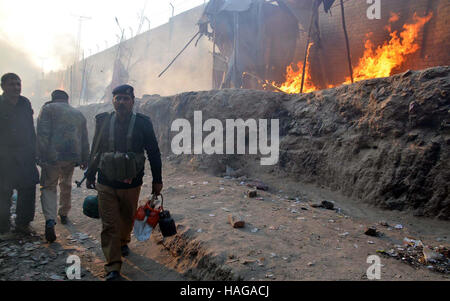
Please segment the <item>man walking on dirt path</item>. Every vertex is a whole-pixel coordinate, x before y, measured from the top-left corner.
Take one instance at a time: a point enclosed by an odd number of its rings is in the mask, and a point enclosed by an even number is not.
[[[10,229],[10,221],[11,197],[15,188],[18,193],[16,208],[16,232],[29,234],[31,231],[29,224],[34,219],[35,209],[35,204],[36,184],[39,183],[39,176],[36,164],[36,135],[33,120],[33,112],[31,104],[29,100],[21,95],[21,80],[18,75],[11,73],[6,73],[1,78],[1,86],[3,93],[0,97],[0,234],[7,235]]]
[[[91,153],[91,158],[89,168],[86,174],[87,178],[86,184],[88,189],[96,189],[98,193],[99,211],[102,222],[101,244],[106,261],[106,280],[110,281],[122,279],[120,273],[122,262],[121,256],[127,256],[129,252],[128,244],[130,241],[133,224],[144,174],[145,156],[143,152],[147,152],[147,157],[150,162],[153,179],[152,194],[159,195],[163,187],[161,171],[161,156],[151,120],[147,116],[133,112],[134,100],[134,88],[128,85],[122,85],[113,90],[113,103],[115,111],[111,113],[103,113],[96,116],[96,128]],[[95,176],[98,170],[98,184],[95,186]]]
[[[89,146],[86,119],[81,112],[74,108],[69,103],[69,97],[67,93],[61,90],[55,90],[52,94],[51,102],[47,102],[42,108],[37,121],[37,144],[38,164],[42,167],[41,178],[41,203],[46,222],[45,231],[45,236],[48,242],[52,242],[56,240],[55,228],[57,213],[60,216],[61,224],[68,224],[68,214],[71,208],[71,201],[72,179],[75,166],[80,166],[81,169],[86,170],[89,157]],[[57,212],[57,190],[58,180],[60,189],[60,206]]]

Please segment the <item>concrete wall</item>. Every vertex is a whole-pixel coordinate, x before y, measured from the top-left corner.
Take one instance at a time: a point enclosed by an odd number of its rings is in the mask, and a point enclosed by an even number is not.
[[[145,94],[173,95],[185,91],[210,90],[212,85],[212,43],[207,38],[203,37],[195,48],[195,40],[162,77],[158,79],[158,74],[163,70],[198,30],[197,23],[205,7],[200,6],[173,17],[168,23],[146,32],[122,43],[122,51],[121,60],[124,66],[129,69],[129,78],[128,82],[134,86],[136,96],[140,97]],[[91,71],[88,77],[88,102],[98,101],[104,95],[105,89],[111,82],[113,71],[113,64],[118,51],[118,45],[104,51],[86,59],[86,70]],[[77,66],[76,84],[73,88],[75,104],[79,97],[80,85],[80,71],[84,62]],[[66,75],[65,88],[70,89],[69,77]]]

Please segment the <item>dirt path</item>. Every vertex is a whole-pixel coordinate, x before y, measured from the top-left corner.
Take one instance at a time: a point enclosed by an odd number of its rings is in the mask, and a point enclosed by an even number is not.
[[[246,180],[215,177],[166,162],[164,170],[165,185],[164,189],[165,205],[177,222],[179,236],[163,239],[158,230],[153,233],[150,241],[143,243],[132,238],[130,255],[124,262],[122,273],[127,280],[183,280],[198,279],[289,280],[366,280],[366,270],[371,265],[366,262],[368,255],[378,255],[377,250],[388,250],[402,247],[403,237],[419,239],[425,244],[449,246],[449,223],[415,218],[409,214],[383,211],[352,201],[333,192],[274,178],[262,178],[270,187],[269,192],[258,190],[258,198],[247,198]],[[44,222],[39,202],[33,227],[39,234],[34,237],[17,237],[13,240],[0,242],[0,280],[65,280],[66,259],[70,255],[77,255],[81,258],[82,270],[82,280],[103,280],[103,257],[100,245],[101,221],[88,218],[82,214],[82,199],[93,192],[73,186],[73,206],[70,216],[70,225],[56,225],[58,238],[56,243],[49,245],[43,239]],[[428,270],[425,266],[415,268],[396,259],[381,256],[381,280],[449,280],[449,275]],[[246,226],[242,229],[233,229],[226,220],[229,213],[240,214],[245,218]],[[310,205],[324,200],[333,200],[340,211],[314,208]],[[384,234],[380,237],[371,237],[364,234],[365,227],[374,225]],[[151,193],[151,185],[144,184],[141,196],[142,200]],[[382,220],[393,226],[382,226],[377,223]],[[76,171],[74,180],[81,177],[81,171]],[[146,176],[144,183],[151,183],[151,177]],[[392,228],[397,224],[402,224],[402,229]]]

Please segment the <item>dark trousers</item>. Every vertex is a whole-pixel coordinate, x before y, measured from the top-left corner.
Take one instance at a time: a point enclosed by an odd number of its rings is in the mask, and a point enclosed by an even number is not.
[[[16,225],[22,226],[26,226],[34,219],[35,211],[35,205],[36,189],[35,185],[30,187],[22,188],[17,189],[18,193],[18,197],[16,207]],[[0,190],[0,232],[5,232],[9,231],[10,227],[10,219],[11,199],[13,191],[11,190],[6,190],[2,189],[4,190]]]

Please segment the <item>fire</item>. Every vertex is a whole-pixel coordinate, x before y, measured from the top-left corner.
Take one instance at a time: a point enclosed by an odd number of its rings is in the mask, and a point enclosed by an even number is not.
[[[363,56],[359,61],[358,65],[353,70],[354,76],[354,80],[357,81],[373,78],[387,77],[392,75],[392,71],[402,65],[406,60],[406,56],[414,53],[421,48],[416,41],[420,31],[423,27],[431,18],[432,14],[431,13],[425,17],[419,17],[415,14],[414,16],[415,24],[406,24],[403,26],[403,30],[399,35],[397,31],[390,31],[390,40],[382,45],[375,48],[373,44],[370,40],[367,40],[365,44],[365,51]],[[343,84],[346,84],[352,83],[349,76]],[[391,18],[391,20],[396,20],[396,18]]]
[[[273,83],[274,87],[275,86],[284,92],[289,93],[298,93],[301,91],[301,87],[303,67],[303,62],[298,62],[297,65],[298,71],[294,71],[291,65],[288,66],[286,70],[286,81],[279,87]],[[308,59],[307,60],[305,71],[304,83],[303,92],[307,93],[319,90],[313,83],[311,78],[310,69],[310,63]],[[308,47],[307,58],[309,58],[309,52],[311,47],[313,44],[312,42]]]
[[[399,20],[399,16],[395,14],[391,14],[390,23],[386,28],[390,35],[390,40],[385,42],[382,46],[375,47],[372,41],[368,39],[365,44],[365,51],[358,64],[353,70],[354,82],[374,78],[386,77],[391,76],[393,71],[404,63],[408,55],[415,53],[420,47],[417,41],[420,31],[423,27],[432,17],[432,12],[428,16],[419,17],[414,13],[414,24],[404,24],[403,30],[400,34],[396,31],[391,31],[391,23],[395,22]],[[301,89],[301,85],[303,62],[298,62],[298,71],[294,71],[291,65],[287,67],[286,74],[286,81],[278,88],[287,93],[299,93]],[[319,90],[314,84],[311,78],[310,70],[310,63],[308,59],[305,71],[305,79],[303,92],[307,93]],[[352,83],[349,75],[343,85]],[[309,45],[307,57],[309,58],[309,50],[312,44]],[[328,88],[335,87],[329,84]]]

